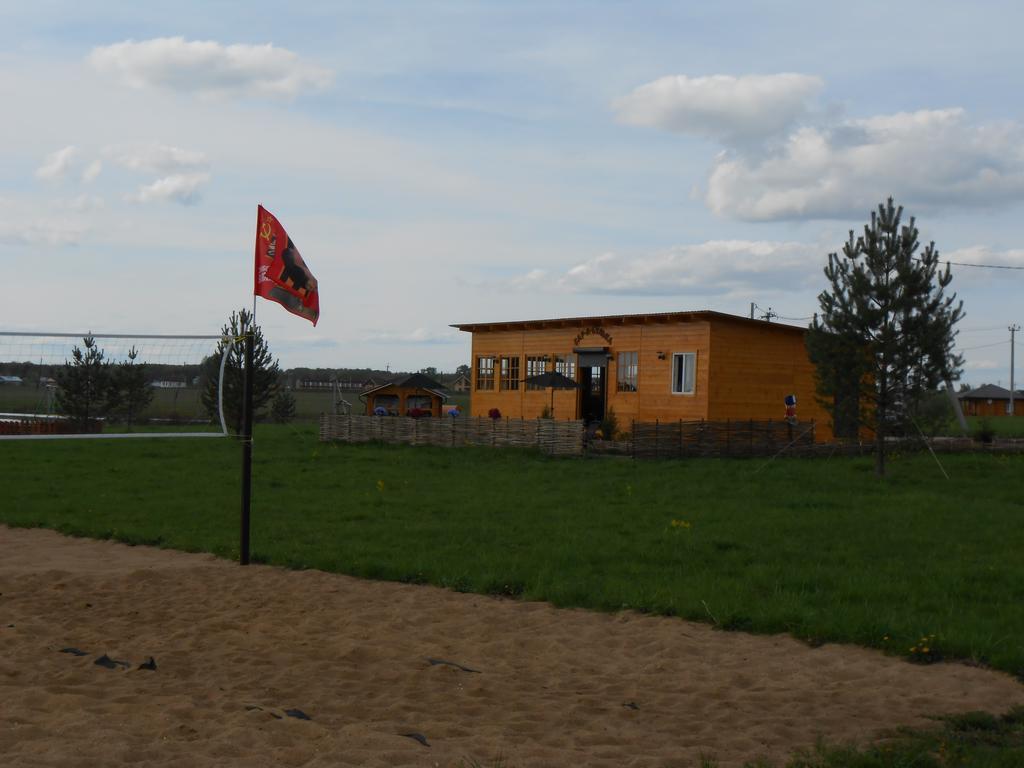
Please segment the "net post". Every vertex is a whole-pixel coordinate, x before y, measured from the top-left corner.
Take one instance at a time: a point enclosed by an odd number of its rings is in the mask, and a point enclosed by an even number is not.
[[[251,500],[252,447],[253,417],[253,364],[254,350],[253,331],[245,330],[244,398],[243,403],[241,515],[240,546],[240,565],[248,565],[250,560],[250,522]]]

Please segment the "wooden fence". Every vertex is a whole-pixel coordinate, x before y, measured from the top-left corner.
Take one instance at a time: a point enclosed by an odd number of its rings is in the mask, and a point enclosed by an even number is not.
[[[88,428],[83,429],[81,425],[64,418],[34,418],[30,416],[20,417],[16,415],[10,414],[0,418],[0,435],[27,435],[58,434],[101,433],[103,421],[90,419],[88,423]]]
[[[535,448],[552,455],[582,455],[584,448],[584,426],[582,421],[492,419],[483,417],[412,418],[406,417],[382,417],[361,415],[323,414],[320,420],[320,440],[355,443],[375,441],[396,444],[429,445],[451,447],[470,445],[500,447],[522,447]]]
[[[792,425],[785,421],[765,421],[743,420],[739,421],[709,421],[633,422],[629,436],[622,447],[632,456],[638,458],[735,457],[773,456],[781,451],[794,455],[814,448],[814,422],[798,422]]]

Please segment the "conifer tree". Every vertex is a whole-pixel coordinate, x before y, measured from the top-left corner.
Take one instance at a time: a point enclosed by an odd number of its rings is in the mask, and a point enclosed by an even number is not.
[[[154,396],[154,390],[148,386],[145,364],[136,363],[138,352],[134,346],[130,350],[126,359],[111,370],[107,401],[107,413],[123,416],[129,428],[142,412],[151,402]]]
[[[224,415],[229,428],[240,433],[242,428],[244,385],[244,362],[245,352],[244,335],[251,330],[254,337],[254,355],[253,412],[255,417],[272,401],[278,391],[280,374],[279,364],[273,358],[259,325],[253,324],[252,313],[245,309],[232,313],[227,324],[222,327],[222,335],[235,340],[225,364],[224,389]],[[221,340],[218,345],[215,353],[203,361],[202,368],[203,390],[201,399],[205,410],[215,420],[218,413],[218,385],[221,360],[227,341]]]
[[[72,351],[72,360],[66,362],[56,375],[57,385],[56,401],[59,411],[67,415],[78,429],[84,432],[89,430],[90,422],[104,415],[106,398],[110,379],[110,364],[105,360],[103,350],[98,347],[91,333],[82,338],[84,349],[76,345]]]
[[[944,294],[952,279],[948,263],[944,272],[939,267],[939,253],[932,241],[918,256],[918,233],[913,216],[906,227],[901,224],[903,210],[890,199],[872,214],[862,236],[855,238],[852,229],[840,255],[832,252],[824,272],[831,286],[818,296],[821,310],[807,337],[809,355],[817,368],[818,389],[826,405],[831,405],[836,432],[863,424],[874,430],[876,449],[876,475],[885,475],[885,439],[894,427],[902,426],[922,396],[942,383],[958,379],[964,360],[953,351],[956,334],[953,326],[963,317],[962,302],[956,303],[956,294]]]
[[[278,392],[273,401],[271,409],[271,416],[277,423],[285,423],[289,422],[295,418],[297,406],[296,399],[290,391],[282,388]]]

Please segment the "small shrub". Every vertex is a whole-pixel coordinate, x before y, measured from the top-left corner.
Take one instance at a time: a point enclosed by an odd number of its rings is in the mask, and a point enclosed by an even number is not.
[[[986,418],[980,418],[978,425],[974,432],[974,439],[983,443],[992,443],[995,436],[995,429],[990,419]]]
[[[549,406],[545,405],[541,412],[540,419],[549,419],[553,418],[551,410]]]
[[[497,420],[501,418],[501,411],[497,408],[491,408],[488,412],[488,417],[494,420]]]
[[[609,407],[606,412],[600,423],[599,431],[604,439],[614,440],[618,430],[618,420],[613,408]]]

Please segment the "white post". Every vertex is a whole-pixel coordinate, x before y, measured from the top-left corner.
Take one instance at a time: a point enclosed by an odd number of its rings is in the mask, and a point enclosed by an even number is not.
[[[1010,380],[1010,385],[1009,408],[1008,412],[1010,416],[1014,416],[1014,399],[1015,395],[1014,388],[1015,387],[1014,372],[1015,332],[1021,329],[1019,325],[1014,324],[1008,327],[1011,334]]]

